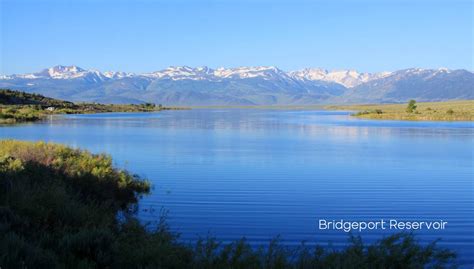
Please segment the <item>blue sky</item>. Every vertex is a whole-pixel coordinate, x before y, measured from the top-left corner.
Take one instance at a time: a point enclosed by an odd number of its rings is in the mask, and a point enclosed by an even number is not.
[[[1,43],[0,74],[33,72],[58,64],[117,71],[144,72],[157,70],[173,65],[224,67],[267,65],[275,65],[287,71],[307,67],[321,67],[329,69],[353,69],[369,72],[415,67],[430,68],[440,67],[473,69],[473,26],[473,1],[423,1],[394,0],[380,1],[262,1],[158,1],[58,0],[1,0]]]

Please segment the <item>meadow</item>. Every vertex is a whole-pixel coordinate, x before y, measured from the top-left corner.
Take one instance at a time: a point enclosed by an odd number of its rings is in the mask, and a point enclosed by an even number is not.
[[[422,121],[474,121],[474,100],[462,100],[458,101],[432,102],[416,102],[415,104],[416,108],[409,112],[407,110],[408,103],[400,104],[371,104],[349,105],[334,105],[326,106],[325,109],[332,110],[343,110],[358,111],[352,115],[354,116],[366,119],[397,120]]]

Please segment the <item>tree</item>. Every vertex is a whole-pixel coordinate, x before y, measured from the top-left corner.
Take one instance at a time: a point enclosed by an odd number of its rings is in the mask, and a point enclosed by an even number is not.
[[[407,112],[409,113],[413,113],[416,109],[417,108],[416,101],[412,99],[413,100],[410,100],[406,109]]]

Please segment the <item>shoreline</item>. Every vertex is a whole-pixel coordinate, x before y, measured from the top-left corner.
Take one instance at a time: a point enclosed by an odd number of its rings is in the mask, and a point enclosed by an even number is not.
[[[345,105],[328,105],[324,109],[347,111],[357,111],[352,116],[360,119],[379,120],[419,121],[431,121],[436,122],[440,121],[453,122],[465,121],[470,122],[474,121],[474,100],[459,100],[455,101],[431,102],[416,102],[416,108],[411,112],[407,112],[407,104],[367,104]]]
[[[125,112],[157,112],[165,110],[213,109],[255,109],[317,111],[327,110],[355,112],[351,116],[362,119],[377,120],[422,121],[445,121],[449,122],[466,121],[470,122],[474,121],[474,100],[460,100],[436,102],[417,102],[413,99],[413,108],[407,108],[407,104],[325,104],[299,105],[222,105],[204,106],[170,107],[152,103],[134,104],[111,104],[89,103],[77,103],[46,97],[41,95],[5,89],[0,89],[0,125],[5,125],[40,121],[51,115],[86,114]]]

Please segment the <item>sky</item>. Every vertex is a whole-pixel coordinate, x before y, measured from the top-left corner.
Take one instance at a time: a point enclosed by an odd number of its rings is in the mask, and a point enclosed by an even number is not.
[[[364,72],[391,71],[410,67],[464,69],[473,70],[474,50],[473,1],[469,0],[400,0],[377,0],[290,1],[250,0],[190,1],[114,0],[0,0],[0,74],[36,72],[55,65],[75,65],[88,69],[97,69],[103,71],[149,72],[180,65],[219,67],[254,66],[276,66],[287,71],[310,67],[319,67],[331,70],[340,69],[352,69]]]

